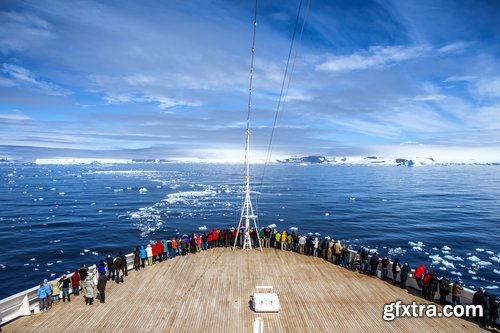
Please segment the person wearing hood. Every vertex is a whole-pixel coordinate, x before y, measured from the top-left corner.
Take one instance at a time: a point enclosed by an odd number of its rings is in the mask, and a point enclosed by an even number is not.
[[[75,296],[77,296],[79,295],[80,287],[80,278],[79,271],[77,268],[71,277],[71,283],[72,291]]]
[[[92,305],[95,293],[94,292],[95,285],[93,281],[91,276],[87,276],[84,282],[83,283],[83,290],[85,298],[85,301],[87,305]]]
[[[399,258],[395,258],[393,263],[392,266],[393,282],[394,286],[397,282],[397,277],[401,270],[401,266],[400,263]]]
[[[123,263],[122,269],[122,273],[124,276],[128,276],[128,263],[127,259],[125,255],[122,251],[119,251],[118,254],[122,260],[122,265]]]
[[[145,263],[147,259],[147,254],[146,250],[142,244],[139,250],[139,253],[141,261],[141,264],[142,268],[145,268]]]
[[[401,277],[400,275],[401,283],[401,288],[404,289],[406,288],[406,284],[408,276],[411,270],[411,268],[408,263],[406,263],[402,266],[401,271]]]

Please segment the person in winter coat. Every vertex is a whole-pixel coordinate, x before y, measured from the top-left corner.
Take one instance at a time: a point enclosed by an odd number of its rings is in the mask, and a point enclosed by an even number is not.
[[[118,283],[123,282],[123,277],[125,273],[123,260],[122,259],[120,255],[119,255],[114,259],[115,273],[115,279],[116,283]],[[122,272],[122,274],[120,277],[120,272]]]
[[[457,281],[453,284],[452,291],[452,303],[455,307],[455,305],[460,305],[460,297],[463,289],[461,281]]]
[[[157,244],[153,242],[151,245],[152,255],[152,260],[153,264],[156,264],[157,260],[158,251],[157,246]]]
[[[141,267],[140,260],[140,255],[139,248],[137,247],[135,247],[133,252],[134,258],[134,262],[133,266],[136,271],[140,270],[140,265]]]
[[[408,276],[411,270],[411,268],[408,263],[406,263],[402,266],[401,271],[401,278],[400,276],[401,282],[401,288],[405,289]]]
[[[286,250],[286,245],[287,235],[286,231],[284,231],[281,233],[281,237],[280,241],[281,245],[281,250]]]
[[[60,291],[59,282],[56,278],[56,280],[52,280],[50,283],[52,286],[52,302],[53,304],[57,304],[59,303]]]
[[[45,311],[48,309],[48,305],[47,301],[48,295],[43,283],[40,283],[39,290],[38,288],[37,294],[39,301],[39,308],[40,312]]]
[[[88,305],[92,305],[95,294],[94,291],[95,285],[93,281],[91,276],[87,276],[84,282],[83,283],[83,291],[85,298],[86,304]]]
[[[447,296],[450,294],[450,282],[444,277],[440,280],[439,285],[440,303],[441,305],[445,305]]]
[[[384,256],[381,262],[382,269],[381,278],[385,281],[387,280],[388,272],[388,267],[390,262],[389,261],[387,257],[388,256]]]
[[[281,234],[277,231],[275,234],[275,248],[280,248],[281,240]]]
[[[51,307],[52,305],[52,301],[53,287],[51,283],[49,283],[47,279],[44,279],[44,281],[43,285],[46,291],[48,296],[47,297],[47,303],[48,307]]]
[[[333,250],[333,251],[335,258],[335,263],[336,265],[340,265],[340,260],[342,249],[342,245],[340,241],[341,240],[337,240],[334,245]]]
[[[99,293],[99,297],[100,303],[105,303],[105,292],[107,280],[105,276],[104,275],[100,275],[98,279],[97,288],[97,289]]]
[[[125,255],[122,251],[119,251],[118,254],[122,260],[122,265],[123,263],[122,269],[122,273],[124,276],[128,276],[128,264],[127,259]]]
[[[70,301],[69,287],[71,283],[71,279],[65,274],[59,279],[59,283],[61,287],[63,301],[64,303],[67,297],[68,301],[69,303]]]
[[[80,287],[80,278],[79,271],[77,268],[71,277],[71,284],[72,290],[74,295],[77,296],[79,295]]]
[[[152,266],[153,262],[153,254],[151,244],[148,244],[146,248],[147,257],[148,261],[148,266]]]
[[[143,268],[145,268],[145,262],[147,259],[147,254],[146,250],[142,244],[139,250],[139,254],[141,262],[142,269]]]
[[[488,323],[488,320],[490,312],[490,306],[489,295],[487,291],[484,291],[482,295],[479,298],[479,305],[481,305],[483,312],[481,319],[481,323],[483,327],[486,327]]]
[[[380,258],[377,253],[376,251],[370,259],[371,276],[374,277],[378,276],[377,275],[377,269],[379,264]]]
[[[115,278],[115,271],[114,260],[112,256],[110,255],[109,254],[106,258],[106,263],[108,270],[108,280],[114,280]]]
[[[423,288],[422,281],[425,271],[425,266],[422,264],[415,269],[415,279],[417,284],[419,288]]]
[[[163,260],[165,260],[165,262],[168,258],[169,252],[170,252],[168,247],[168,243],[165,239],[162,241],[163,245]]]
[[[496,327],[496,323],[498,319],[498,316],[499,302],[495,295],[491,295],[489,296],[490,308],[489,317],[488,321],[490,326],[494,329]]]
[[[157,240],[156,246],[157,250],[157,253],[158,261],[161,262],[163,261],[163,256],[164,248],[163,244],[161,240]]]
[[[394,286],[397,282],[397,277],[401,270],[401,267],[400,262],[398,258],[395,258],[393,263],[392,266],[393,282]]]

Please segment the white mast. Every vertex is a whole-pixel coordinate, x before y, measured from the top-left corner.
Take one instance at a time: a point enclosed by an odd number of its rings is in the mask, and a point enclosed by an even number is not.
[[[249,160],[250,138],[250,132],[249,125],[251,106],[252,87],[255,47],[256,28],[257,24],[256,20],[257,14],[258,1],[256,0],[254,20],[253,40],[250,72],[249,91],[246,134],[245,159],[245,177],[246,181],[245,192],[245,197],[238,226],[234,244],[233,251],[235,250],[239,236],[243,235],[243,249],[252,249],[252,242],[250,234],[251,228],[251,219],[253,223],[260,250],[262,251],[262,248],[259,235],[258,236],[259,230],[257,224],[257,217],[254,213],[250,196],[250,181]]]

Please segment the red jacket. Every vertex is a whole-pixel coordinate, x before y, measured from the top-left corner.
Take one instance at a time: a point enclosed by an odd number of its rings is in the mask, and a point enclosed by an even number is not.
[[[153,257],[157,256],[158,254],[157,245],[158,244],[154,243],[150,246],[152,247],[152,251]]]
[[[80,282],[80,278],[78,270],[76,270],[72,276],[71,278],[72,284],[72,288],[75,288],[79,286]]]
[[[422,263],[422,265],[418,266],[415,271],[415,277],[418,278],[422,278],[425,271],[425,267]]]
[[[160,241],[162,240],[157,240],[157,242],[156,246],[158,254],[163,254],[164,250],[164,246],[162,242]]]

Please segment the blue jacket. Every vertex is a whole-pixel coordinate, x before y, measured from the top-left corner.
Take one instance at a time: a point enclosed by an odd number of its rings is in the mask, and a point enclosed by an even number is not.
[[[44,286],[40,286],[40,287],[37,292],[37,295],[39,299],[42,299],[47,297],[48,295],[47,291]]]
[[[142,259],[147,259],[147,254],[145,249],[144,246],[141,246],[140,250],[139,251],[141,260]]]

